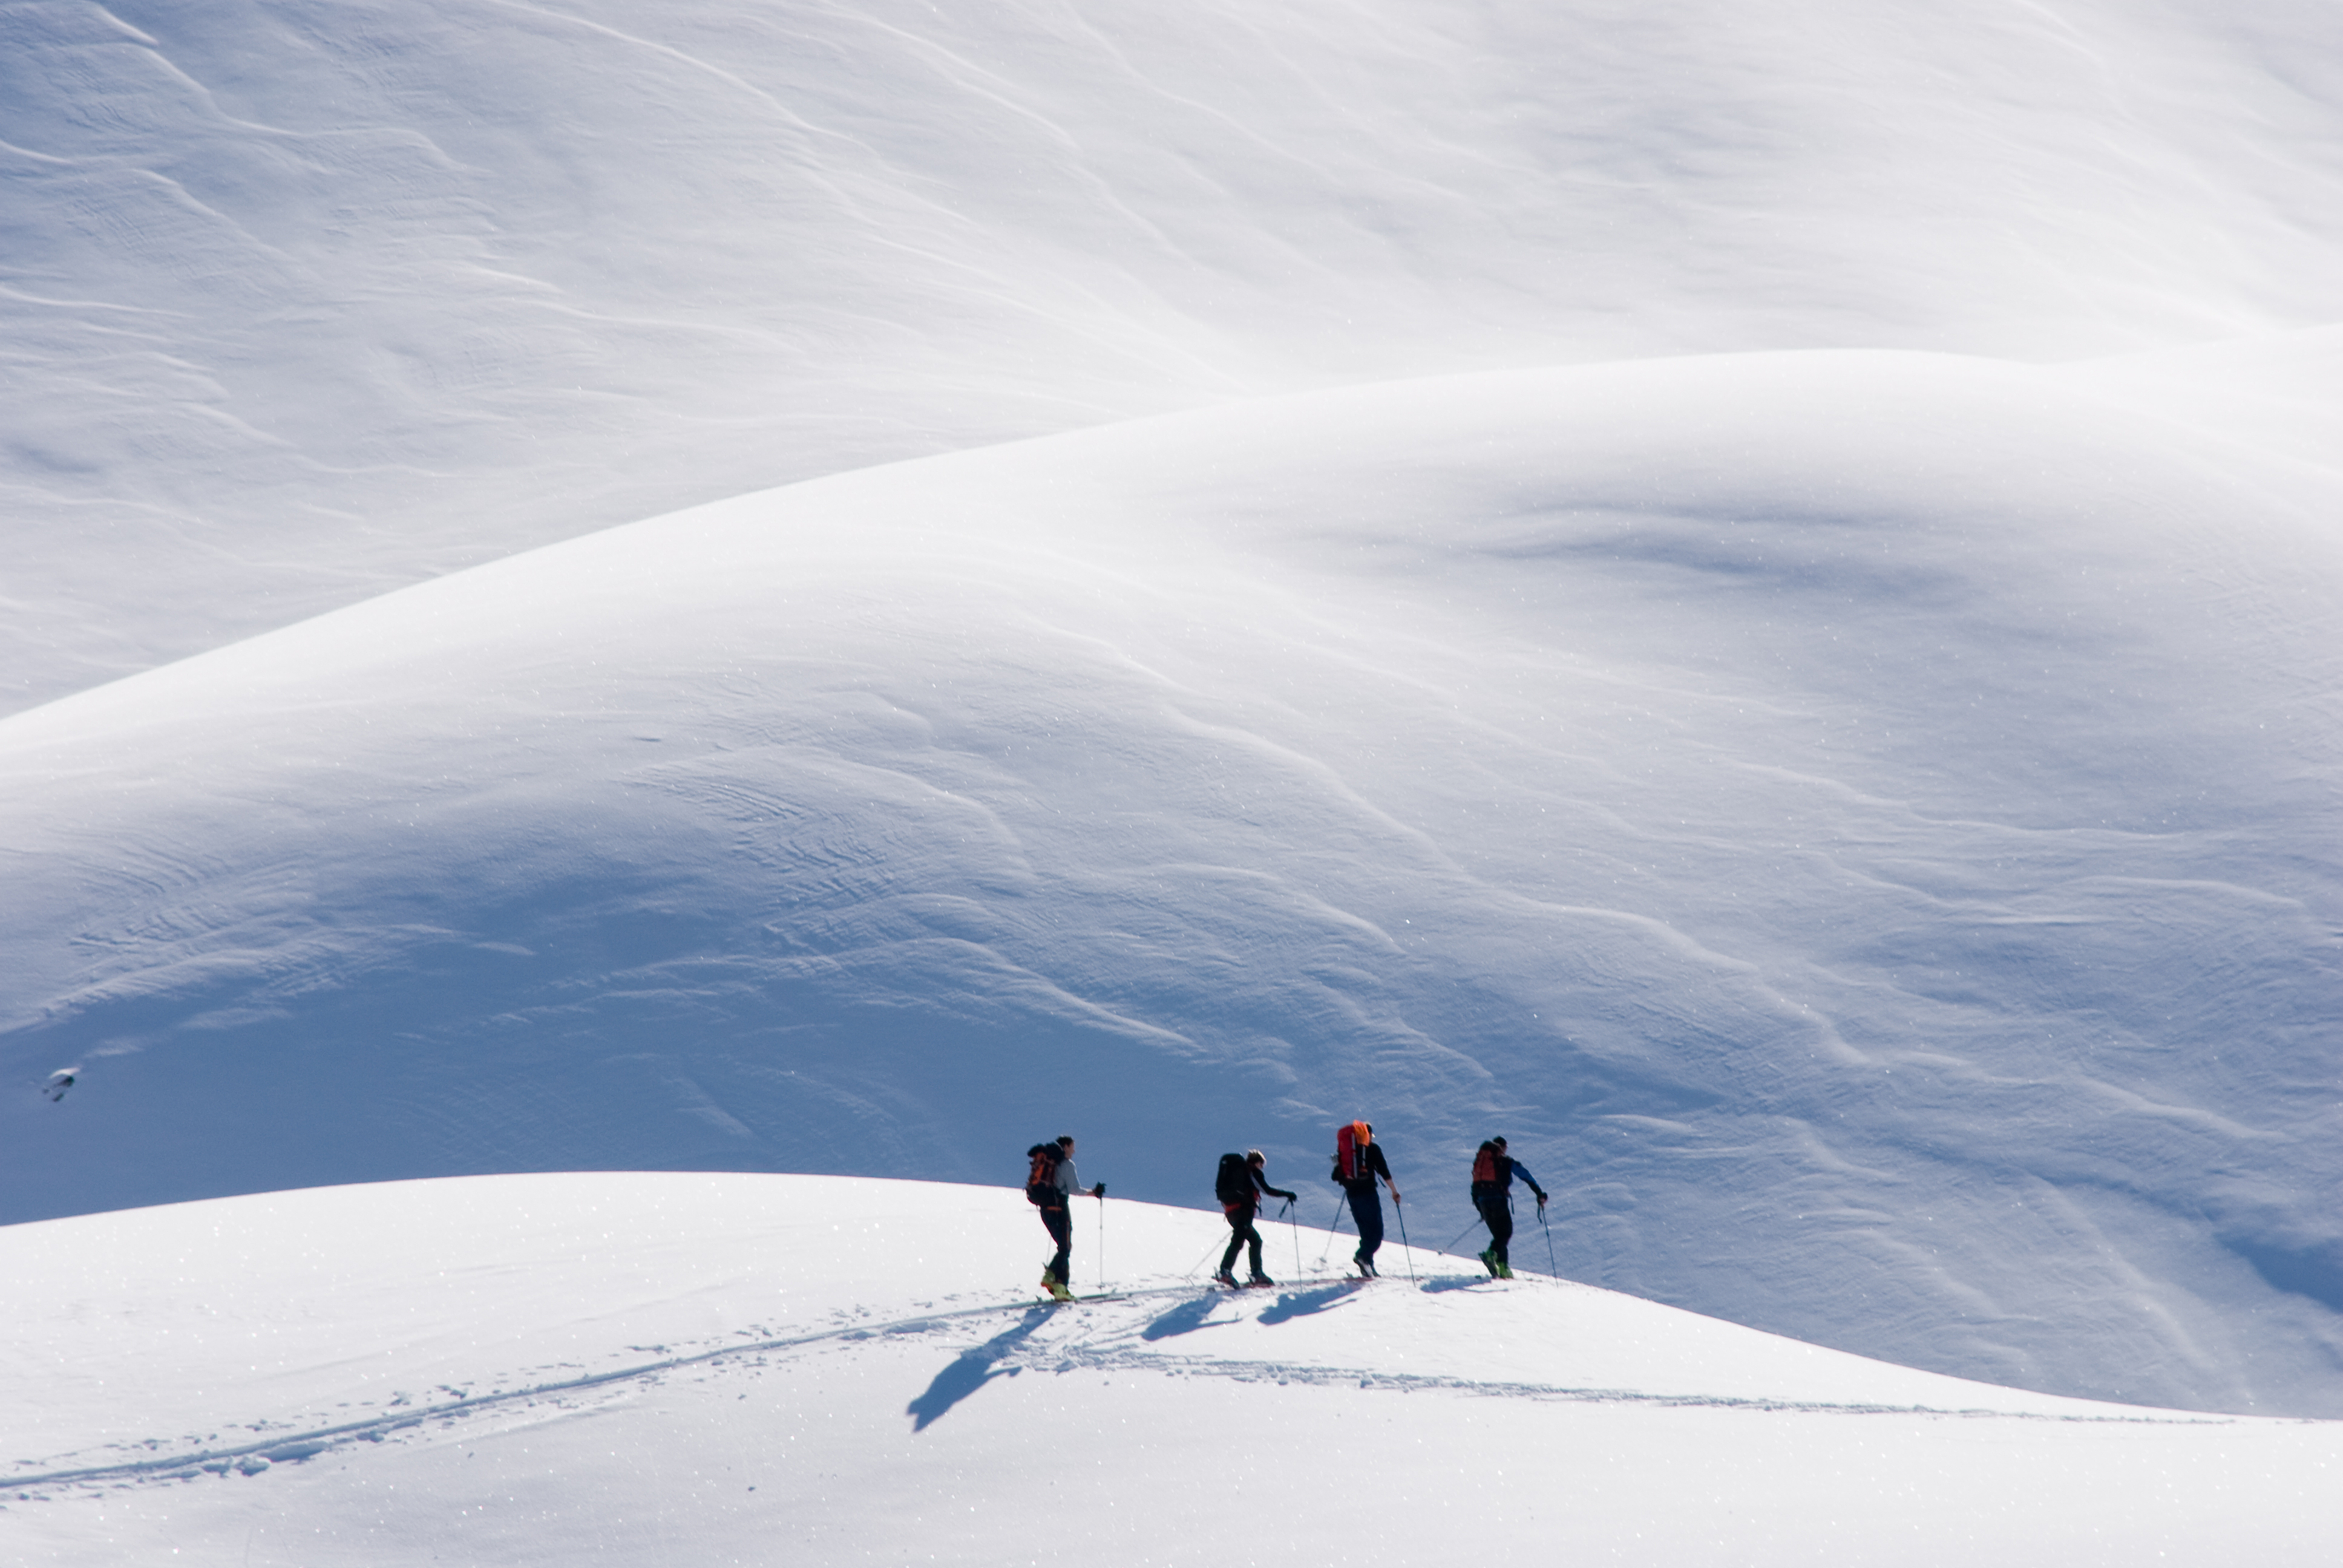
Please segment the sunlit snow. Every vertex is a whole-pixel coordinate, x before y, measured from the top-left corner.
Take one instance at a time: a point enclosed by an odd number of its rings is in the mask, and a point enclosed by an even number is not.
[[[259,1544],[252,1560],[1187,1560],[1254,1470],[1393,1503],[1379,1556],[1444,1552],[1482,1524],[1634,1560],[2329,1561],[2337,1540],[2330,1429],[2265,1418],[2343,1415],[2342,966],[2343,15],[2318,5],[1202,5],[75,4],[0,13],[0,1229],[15,1473],[74,1477],[0,1513],[59,1563]],[[1218,1153],[1259,1145],[1322,1225],[1333,1124],[1364,1115],[1390,1151],[1423,1279],[1350,1291],[1313,1261],[1275,1299],[1194,1291]],[[1027,1143],[1069,1131],[1131,1227],[1126,1303],[1023,1318],[1041,1233],[1015,1191]],[[417,1402],[487,1380],[548,1392],[259,1465],[171,1480],[198,1431],[323,1432],[379,1367]],[[1497,1132],[1556,1195],[1514,1257],[1576,1282],[1477,1282],[1466,1163]],[[1345,1513],[1275,1490],[1231,1516],[1262,1560],[1319,1559]],[[1950,1407],[1953,1386],[2007,1418],[1847,1416],[1841,1404]],[[1466,1457],[1410,1455],[1341,1456],[1358,1425]],[[1058,1468],[1096,1483],[1017,1512]],[[716,1471],[767,1464],[754,1507]]]
[[[1501,1283],[1454,1260],[1389,1251],[1387,1278],[1368,1285],[1322,1272],[1323,1232],[1271,1227],[1280,1286],[1232,1295],[1196,1284],[1224,1232],[1216,1216],[1115,1201],[1081,1215],[1075,1271],[1085,1290],[1103,1272],[1117,1299],[1052,1310],[1015,1287],[1047,1243],[1014,1191],[785,1176],[570,1175],[321,1189],[0,1230],[14,1354],[41,1373],[0,1417],[10,1448],[54,1457],[12,1467],[0,1529],[45,1563],[146,1562],[216,1543],[232,1561],[324,1565],[432,1560],[556,1565],[692,1562],[1179,1563],[1434,1560],[1466,1529],[1538,1557],[1657,1562],[2119,1564],[2157,1560],[2315,1564],[2329,1554],[2343,1509],[2331,1483],[2343,1445],[2335,1425],[2089,1404],[1909,1372],[1529,1273]]]

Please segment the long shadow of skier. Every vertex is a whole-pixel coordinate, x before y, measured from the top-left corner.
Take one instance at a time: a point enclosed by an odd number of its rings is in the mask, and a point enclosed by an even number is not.
[[[1206,1321],[1220,1303],[1221,1294],[1217,1291],[1176,1306],[1147,1323],[1141,1331],[1141,1338],[1150,1342],[1192,1332],[1210,1325]]]
[[[1038,1307],[1029,1312],[1016,1326],[963,1352],[938,1374],[926,1390],[905,1408],[914,1418],[914,1432],[923,1431],[956,1405],[998,1377],[1013,1376],[1021,1369],[1014,1366],[996,1372],[993,1364],[1021,1346],[1051,1315],[1049,1308]]]
[[[1259,1314],[1258,1322],[1272,1325],[1329,1310],[1354,1293],[1357,1288],[1354,1282],[1344,1282],[1302,1291],[1282,1292],[1274,1303]]]

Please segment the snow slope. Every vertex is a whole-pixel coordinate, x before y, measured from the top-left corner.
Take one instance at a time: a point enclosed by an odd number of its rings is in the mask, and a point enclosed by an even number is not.
[[[818,480],[509,558],[0,721],[7,1071],[84,1070],[63,1102],[20,1094],[0,1111],[0,1190],[11,1219],[315,1183],[503,1170],[745,1168],[1008,1182],[1031,1140],[1072,1130],[1096,1175],[1151,1201],[1201,1202],[1218,1151],[1256,1142],[1311,1185],[1337,1119],[1374,1119],[1430,1245],[1463,1229],[1469,1151],[1498,1131],[1562,1198],[1555,1237],[1564,1273],[1912,1366],[2067,1393],[2230,1410],[2343,1412],[2343,1259],[2335,1097],[2338,476],[2079,389],[2071,375],[1951,356],[1794,353],[1431,378],[1133,423]]]
[[[2337,622],[2343,436],[2343,22],[2332,5],[2098,0],[2066,5],[1323,4],[1276,7],[455,0],[27,0],[0,26],[0,1221],[353,1180],[578,1168],[750,1169],[1006,1181],[1030,1139],[1070,1129],[1120,1191],[1196,1203],[1212,1155],[1258,1141],[1307,1179],[1337,1117],[1375,1117],[1431,1242],[1465,1229],[1462,1160],[1500,1130],[1562,1197],[1556,1255],[1574,1277],[1940,1372],[2168,1406],[2343,1414]]]
[[[1241,397],[1435,373],[1744,349],[1925,349],[2044,361],[2291,332],[2343,319],[2341,19],[2320,4],[2089,0],[2061,5],[1828,0],[1639,6],[1596,0],[1200,5],[674,0],[651,8],[601,0],[32,0],[0,10],[0,373],[7,377],[0,459],[0,704],[15,709],[513,549],[796,478]]]
[[[28,1565],[165,1560],[310,1565],[430,1560],[529,1564],[826,1561],[1147,1563],[1433,1560],[1469,1538],[1546,1558],[1650,1563],[2324,1563],[2343,1531],[2343,1432],[2331,1423],[2205,1417],[2015,1393],[1823,1351],[1588,1287],[1523,1276],[1506,1285],[1428,1254],[1373,1286],[1295,1274],[1281,1288],[1231,1297],[1193,1282],[1223,1230],[1216,1216],[1108,1201],[1105,1268],[1123,1299],[1049,1311],[1023,1288],[1045,1244],[1014,1191],[803,1177],[548,1175],[309,1191],[61,1221],[0,1230],[0,1301],[13,1327],[0,1374],[0,1424],[15,1462],[0,1493],[0,1542]],[[1315,1252],[1324,1237],[1272,1229],[1272,1259]],[[1085,1203],[1076,1259],[1086,1281],[1100,1259]]]

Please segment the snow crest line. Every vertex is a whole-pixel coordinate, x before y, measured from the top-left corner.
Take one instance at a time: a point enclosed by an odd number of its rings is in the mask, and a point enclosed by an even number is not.
[[[1664,1407],[1850,1415],[1920,1415],[1976,1420],[2016,1420],[2082,1424],[2207,1425],[2234,1423],[2235,1417],[2084,1415],[1984,1408],[1784,1400],[1725,1395],[1651,1393],[1633,1390],[1588,1388],[1284,1363],[1162,1357],[1137,1352],[1074,1350],[1056,1355],[1058,1366],[1216,1376],[1236,1380],[1345,1387],[1408,1392],[1437,1390],[1555,1402],[1625,1403]],[[1051,1370],[1037,1356],[1021,1363],[1034,1371]]]

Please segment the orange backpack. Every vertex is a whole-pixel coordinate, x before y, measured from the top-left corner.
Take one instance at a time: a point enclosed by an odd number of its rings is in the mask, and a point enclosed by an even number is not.
[[[1368,1174],[1363,1150],[1372,1143],[1372,1133],[1366,1121],[1357,1121],[1338,1129],[1335,1164],[1335,1180],[1348,1181],[1365,1178]]]

